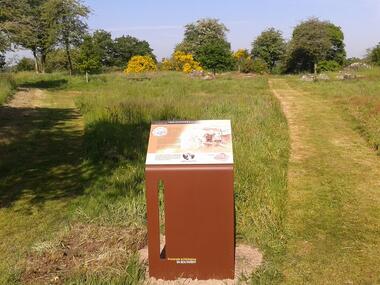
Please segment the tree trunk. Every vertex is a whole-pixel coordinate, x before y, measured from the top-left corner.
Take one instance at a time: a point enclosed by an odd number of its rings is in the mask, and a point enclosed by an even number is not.
[[[317,74],[317,63],[314,63],[314,74]]]
[[[39,71],[39,69],[38,58],[35,50],[32,51],[33,53],[35,64],[35,71],[38,75]]]
[[[90,82],[89,81],[88,74],[87,70],[85,74],[86,76],[86,83]]]
[[[45,71],[46,57],[46,56],[45,52],[44,54],[43,52],[41,55],[41,73],[43,73],[44,75]]]
[[[66,52],[69,68],[69,75],[71,76],[73,71],[72,58],[71,60],[70,46],[67,42],[65,46]]]

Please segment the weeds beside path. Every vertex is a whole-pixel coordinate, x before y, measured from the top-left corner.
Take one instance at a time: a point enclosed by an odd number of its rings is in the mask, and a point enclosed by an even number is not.
[[[288,120],[291,138],[291,154],[288,177],[288,194],[286,228],[288,237],[287,248],[282,270],[286,284],[380,284],[380,159],[359,134],[355,133],[334,107],[320,96],[293,90],[284,79],[271,79],[270,85],[273,92],[281,102]]]
[[[12,99],[9,103],[0,107],[0,274],[0,284],[7,284],[15,282],[18,278],[17,263],[33,243],[49,239],[51,234],[65,225],[67,213],[66,207],[71,198],[78,196],[83,191],[84,173],[81,156],[82,152],[83,128],[83,121],[79,113],[74,107],[73,97],[70,93],[54,94],[38,89],[21,89]]]

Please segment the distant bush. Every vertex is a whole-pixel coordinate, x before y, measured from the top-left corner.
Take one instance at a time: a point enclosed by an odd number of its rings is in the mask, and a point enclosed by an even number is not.
[[[379,42],[376,46],[368,51],[368,58],[370,62],[376,65],[380,66],[380,44]]]
[[[23,57],[17,64],[15,67],[16,72],[29,71],[33,71],[35,68],[35,63],[33,59],[25,57]]]
[[[172,56],[170,59],[164,59],[161,64],[161,69],[164,70],[181,71],[187,73],[189,73],[193,71],[201,71],[204,69],[200,66],[199,62],[195,61],[192,54],[190,54],[180,51],[176,51]]]
[[[249,58],[242,61],[241,70],[241,72],[246,73],[254,73],[263,74],[269,72],[268,67],[265,61],[261,59],[255,59]]]
[[[329,60],[331,61],[324,60],[326,61],[323,61],[319,62],[317,69],[317,72],[322,72],[337,71],[341,69],[341,68],[340,64],[335,61]]]
[[[233,53],[233,57],[237,66],[238,71],[241,71],[241,67],[243,62],[249,58],[249,54],[247,50],[245,49],[239,49]]]
[[[127,68],[126,67],[125,72],[126,74],[135,73],[140,73],[152,71],[156,71],[157,70],[157,66],[155,62],[152,57],[148,56],[133,56],[129,62]]]
[[[64,71],[68,70],[68,65],[69,67],[66,51],[62,49],[57,49],[47,54],[46,66],[45,68],[48,73],[56,71]],[[71,57],[73,62],[76,63],[76,60],[78,56],[78,49],[72,49],[71,52]]]

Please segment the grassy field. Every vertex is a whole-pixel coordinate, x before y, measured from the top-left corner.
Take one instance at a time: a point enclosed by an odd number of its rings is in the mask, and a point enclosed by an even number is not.
[[[380,155],[380,67],[367,70],[363,70],[358,73],[360,77],[356,80],[342,81],[337,80],[313,82],[302,82],[298,80],[298,77],[294,77],[290,82],[291,86],[299,90],[303,90],[320,96],[330,104],[337,105],[348,121],[352,122],[352,127],[364,137],[365,137],[371,147]],[[329,75],[334,79],[336,75],[334,73]]]
[[[250,284],[378,284],[380,256],[380,186],[378,182],[380,177],[379,144],[379,127],[380,77],[378,68],[360,72],[361,78],[349,81],[301,82],[298,76],[268,76],[244,77],[233,74],[220,75],[216,80],[207,81],[189,78],[180,73],[156,73],[137,78],[116,73],[93,76],[87,85],[82,77],[68,77],[62,74],[38,75],[22,72],[15,76],[16,84],[30,92],[20,93],[8,105],[0,108],[0,284],[37,283],[57,281],[68,284],[135,284],[144,279],[145,269],[134,253],[146,243],[144,181],[144,165],[150,122],[154,120],[181,119],[232,119],[234,136],[236,219],[237,241],[257,246],[264,254],[264,263],[254,275],[245,279]]]
[[[144,270],[136,260],[133,251],[144,242],[145,220],[144,177],[144,161],[150,122],[154,120],[179,119],[231,119],[233,124],[236,167],[235,176],[237,240],[258,246],[265,254],[265,263],[250,280],[269,283],[281,280],[282,276],[279,268],[285,249],[284,223],[286,199],[287,168],[289,147],[287,125],[279,104],[269,90],[266,77],[238,78],[228,75],[213,81],[190,79],[180,73],[149,75],[141,81],[116,74],[94,76],[87,85],[81,77],[70,78],[57,74],[43,77],[29,74],[19,74],[16,79],[19,86],[30,88],[39,88],[44,93],[38,100],[38,109],[26,117],[21,113],[13,121],[1,121],[0,130],[14,129],[12,139],[0,145],[0,154],[4,155],[0,167],[1,206],[0,210],[1,240],[0,283],[26,281],[23,271],[28,260],[37,252],[38,260],[51,261],[45,252],[57,252],[57,243],[75,238],[70,232],[76,229],[100,227],[116,234],[124,229],[132,231],[134,239],[126,241],[128,252],[111,270],[93,272],[97,267],[73,268],[64,272],[49,272],[59,274],[70,284],[111,282],[118,284],[134,284],[143,277]],[[11,248],[13,241],[17,241],[17,247]],[[86,230],[93,235],[96,230]]]
[[[284,275],[283,283],[288,284],[379,284],[380,242],[380,161],[375,150],[368,146],[368,137],[357,131],[354,125],[358,122],[368,126],[375,122],[364,119],[368,112],[357,106],[358,113],[349,113],[355,108],[350,98],[360,97],[373,99],[374,104],[380,95],[377,82],[365,78],[355,81],[306,83],[300,82],[298,77],[279,77],[271,80],[271,88],[282,103],[288,119],[291,139],[291,153],[288,172],[288,196],[286,208],[286,220],[285,224],[287,240],[285,258],[280,270]],[[363,86],[367,86],[368,93],[358,92]],[[353,121],[350,116],[356,114],[361,121]],[[369,133],[374,129],[369,128]]]
[[[15,88],[15,84],[13,79],[12,76],[5,74],[1,74],[0,72],[0,105],[4,103],[7,99],[9,96],[13,94]]]

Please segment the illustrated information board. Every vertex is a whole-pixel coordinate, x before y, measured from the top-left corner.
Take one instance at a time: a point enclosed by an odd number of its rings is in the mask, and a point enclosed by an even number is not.
[[[147,165],[162,165],[185,164],[233,164],[232,135],[230,120],[202,120],[200,121],[174,121],[153,123],[151,127],[147,157],[146,162]]]

